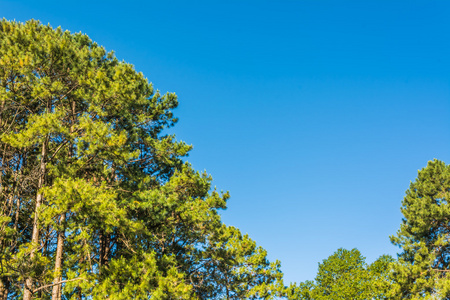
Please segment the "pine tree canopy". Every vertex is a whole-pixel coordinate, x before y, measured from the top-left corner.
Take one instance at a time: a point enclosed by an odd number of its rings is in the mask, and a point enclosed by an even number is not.
[[[418,172],[418,178],[410,184],[403,201],[401,210],[404,217],[396,236],[391,237],[391,241],[403,250],[399,257],[399,262],[395,265],[395,284],[391,293],[398,299],[450,299],[450,279],[448,275],[450,271],[450,202],[450,166],[439,160],[429,161],[427,166]]]
[[[211,189],[211,176],[196,171],[183,160],[192,147],[163,132],[177,122],[173,112],[178,103],[174,93],[160,94],[142,74],[135,71],[132,65],[120,61],[85,35],[51,28],[32,20],[24,24],[2,20],[0,27],[0,300],[17,299],[275,299],[283,290],[282,275],[279,262],[268,262],[266,251],[237,229],[223,224],[218,211],[225,208],[229,195]],[[438,237],[429,237],[430,241],[446,243]]]

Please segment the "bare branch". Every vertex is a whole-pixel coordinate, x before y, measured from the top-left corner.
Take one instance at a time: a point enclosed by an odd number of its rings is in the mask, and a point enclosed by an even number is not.
[[[79,280],[86,280],[83,278],[77,278],[73,279],[60,281],[56,283],[54,283],[40,287],[34,290],[33,289],[33,293],[35,293],[40,290],[57,285],[68,282],[71,282]]]

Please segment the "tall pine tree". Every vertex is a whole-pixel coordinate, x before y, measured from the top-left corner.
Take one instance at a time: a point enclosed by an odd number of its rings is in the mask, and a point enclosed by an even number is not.
[[[283,288],[278,262],[270,263],[266,257],[266,252],[236,228],[226,226],[221,221],[217,210],[226,208],[227,193],[223,194],[211,189],[211,177],[197,172],[182,160],[192,147],[163,132],[177,122],[172,110],[178,105],[175,94],[160,95],[141,73],[137,73],[131,65],[118,60],[82,33],[74,34],[30,21],[24,24],[3,20],[0,24],[0,233],[0,300],[12,298],[38,299],[196,299],[268,299],[276,297]]]
[[[391,237],[391,241],[403,250],[399,257],[399,262],[395,264],[394,273],[395,284],[392,291],[392,296],[397,299],[450,299],[450,202],[450,166],[439,160],[429,161],[427,166],[418,172],[418,178],[411,183],[403,200],[401,210],[404,217],[396,236]]]

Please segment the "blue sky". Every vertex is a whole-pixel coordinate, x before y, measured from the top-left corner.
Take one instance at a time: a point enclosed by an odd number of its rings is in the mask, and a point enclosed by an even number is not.
[[[450,4],[446,1],[133,1],[0,1],[0,12],[5,19],[23,21],[33,18],[72,31],[85,33],[108,50],[114,50],[118,58],[134,64],[159,90],[175,92],[179,97],[180,105],[175,112],[180,119],[173,131],[179,139],[195,146],[188,160],[198,169],[212,174],[217,189],[231,192],[228,209],[222,213],[224,221],[247,233],[268,251],[271,260],[280,259],[286,282],[314,279],[319,262],[341,247],[359,249],[369,262],[386,253],[394,255],[397,250],[389,243],[389,235],[395,234],[401,222],[400,205],[406,189],[426,162],[436,157],[450,164]]]

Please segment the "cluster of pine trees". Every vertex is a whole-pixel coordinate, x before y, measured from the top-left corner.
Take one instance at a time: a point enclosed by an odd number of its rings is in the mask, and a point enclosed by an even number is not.
[[[315,280],[291,285],[286,292],[289,299],[315,300],[356,299],[364,300],[371,299],[432,299],[437,300],[450,299],[450,166],[436,159],[429,162],[427,166],[418,172],[418,178],[410,184],[402,203],[401,210],[404,216],[401,226],[396,235],[390,237],[393,244],[403,249],[396,260],[385,254],[370,265],[365,264],[365,259],[357,249],[348,250],[340,249],[321,263]]]
[[[192,147],[163,132],[177,122],[172,112],[177,106],[177,97],[170,93],[162,95],[139,73],[129,64],[121,62],[83,34],[74,34],[29,20],[25,24],[3,20],[0,27],[0,300],[20,299],[276,299],[281,297],[296,299],[450,299],[450,280],[447,275],[450,256],[450,206],[448,202],[450,189],[450,166],[436,160],[419,172],[419,176],[407,192],[402,208],[404,219],[398,234],[390,239],[403,250],[397,261],[389,256],[383,256],[369,266],[358,250],[341,249],[321,263],[315,280],[284,287],[279,262],[268,262],[266,251],[236,228],[223,224],[218,211],[225,208],[228,195],[211,188],[211,176],[196,171],[183,160]]]

